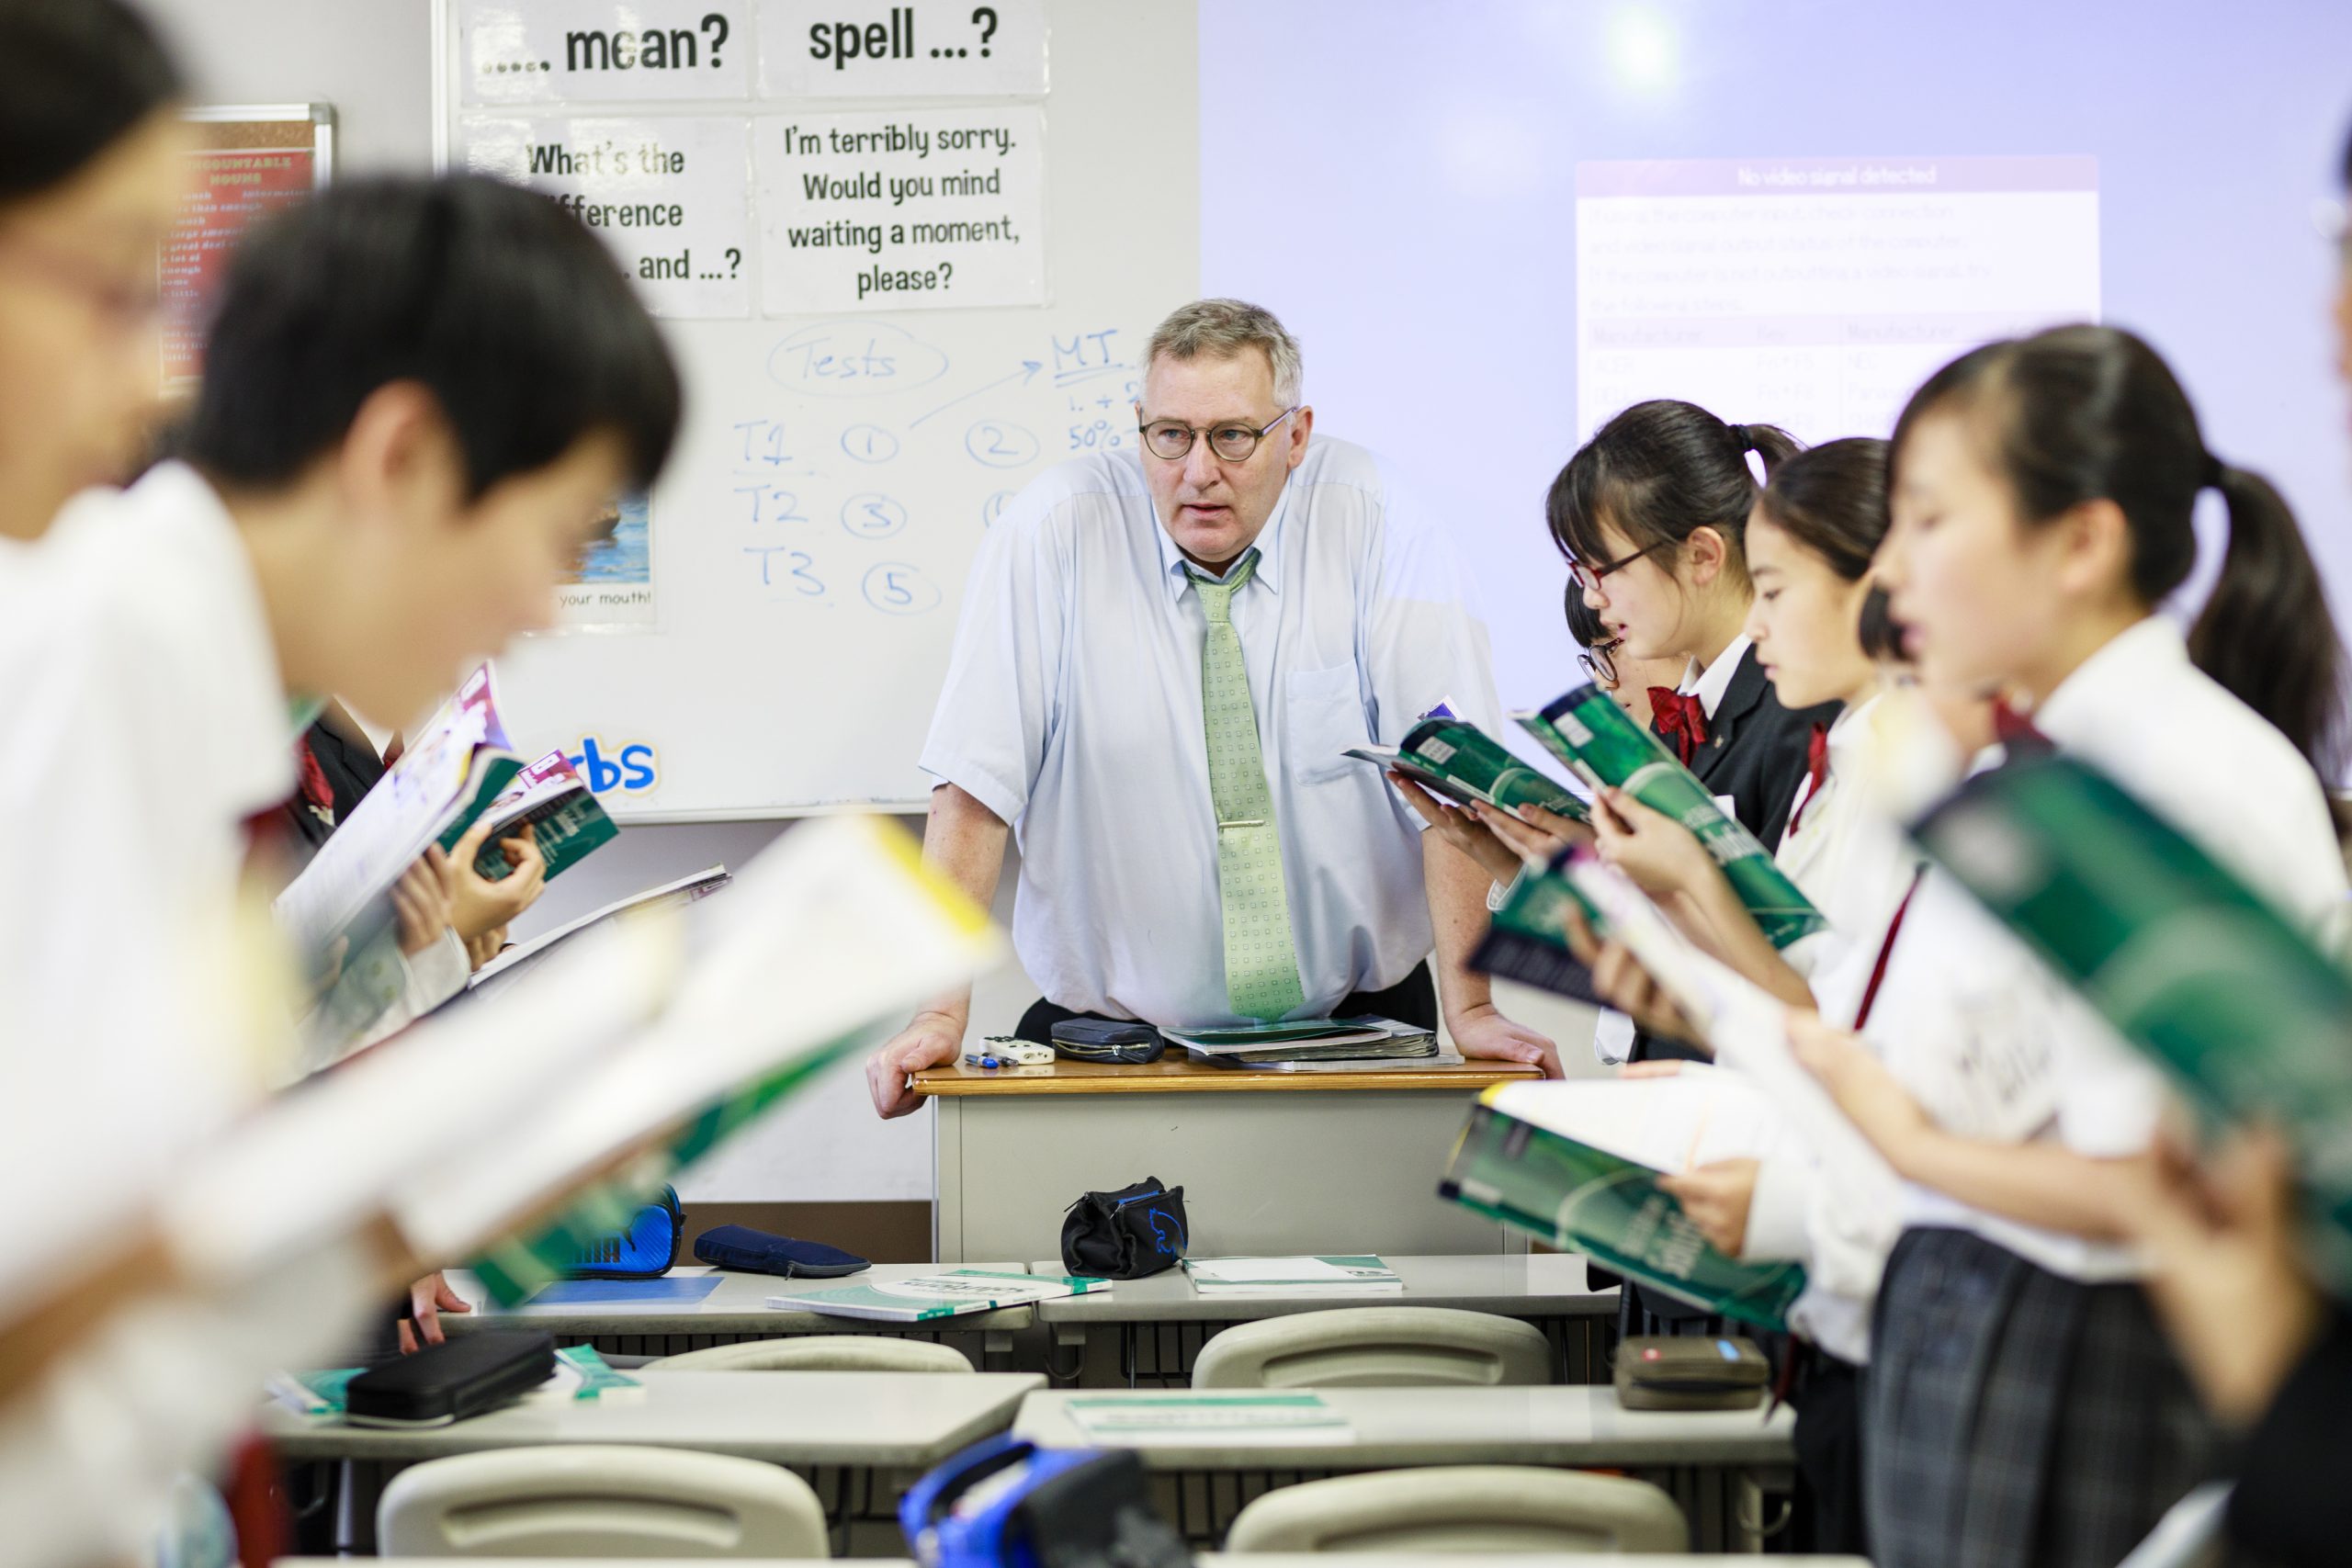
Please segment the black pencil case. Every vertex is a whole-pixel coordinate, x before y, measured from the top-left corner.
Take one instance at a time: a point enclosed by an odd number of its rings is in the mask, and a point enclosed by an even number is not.
[[[695,1238],[694,1255],[702,1261],[725,1269],[763,1272],[786,1278],[838,1278],[860,1272],[871,1267],[868,1259],[826,1245],[775,1235],[741,1225],[729,1224],[711,1227]]]
[[[527,1393],[547,1382],[555,1371],[555,1342],[548,1333],[491,1332],[469,1333],[356,1376],[346,1387],[346,1420],[355,1426],[400,1427],[443,1426],[481,1415]]]

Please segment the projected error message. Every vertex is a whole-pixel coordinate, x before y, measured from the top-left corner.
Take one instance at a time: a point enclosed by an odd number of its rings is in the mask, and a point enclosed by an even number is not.
[[[1578,164],[1577,207],[1578,428],[1587,436],[1618,409],[1653,396],[1689,399],[1731,420],[1781,423],[1809,443],[1847,434],[1886,435],[1909,392],[1937,367],[1973,344],[2064,321],[2098,320],[2099,291],[2097,161],[2087,156],[1606,162]]]

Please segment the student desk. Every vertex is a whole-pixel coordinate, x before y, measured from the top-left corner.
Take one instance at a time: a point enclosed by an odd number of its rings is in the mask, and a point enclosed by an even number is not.
[[[1413,1255],[1523,1252],[1525,1242],[1500,1225],[1436,1197],[1438,1180],[1479,1089],[1537,1074],[1533,1067],[1487,1062],[1329,1074],[1234,1070],[1166,1058],[1142,1066],[1066,1062],[1039,1066],[985,1069],[955,1065],[913,1075],[914,1090],[935,1102],[934,1252],[943,1264],[976,1258],[1058,1256],[1063,1210],[1084,1191],[1119,1189],[1149,1175],[1184,1189],[1193,1255],[1370,1254]]]
[[[641,1403],[523,1402],[450,1426],[408,1430],[374,1429],[300,1416],[273,1401],[259,1413],[258,1432],[287,1463],[342,1465],[345,1495],[369,1500],[354,1521],[372,1542],[372,1504],[390,1472],[417,1461],[490,1449],[567,1443],[641,1444],[738,1455],[788,1467],[811,1481],[841,1536],[897,1551],[895,1523],[887,1523],[888,1539],[874,1541],[872,1526],[895,1519],[897,1498],[915,1478],[968,1445],[1007,1429],[1023,1397],[1044,1384],[1038,1374],[978,1374],[645,1371],[633,1373],[648,1389]]]
[[[1014,1334],[1034,1325],[1034,1309],[1026,1305],[967,1315],[926,1325],[899,1324],[769,1308],[765,1300],[775,1294],[888,1280],[942,1271],[933,1264],[878,1264],[868,1270],[838,1280],[791,1280],[749,1272],[721,1272],[699,1265],[675,1268],[669,1277],[720,1276],[718,1287],[697,1303],[628,1303],[487,1309],[487,1292],[471,1274],[452,1270],[447,1277],[458,1294],[477,1307],[472,1314],[442,1314],[444,1331],[458,1335],[489,1327],[526,1327],[553,1333],[563,1345],[586,1341],[605,1354],[657,1357],[742,1341],[824,1334],[876,1335],[923,1338],[959,1348],[983,1371],[1012,1371]],[[1020,1262],[957,1265],[1017,1274],[1028,1271]]]
[[[1440,1307],[1487,1313],[1529,1322],[1544,1330],[1562,1356],[1567,1382],[1606,1382],[1608,1374],[1607,1343],[1618,1312],[1618,1290],[1590,1286],[1582,1257],[1548,1253],[1489,1253],[1469,1256],[1386,1256],[1384,1260],[1400,1275],[1406,1289],[1399,1294],[1329,1293],[1276,1296],[1204,1297],[1179,1268],[1144,1280],[1115,1282],[1108,1291],[1037,1304],[1037,1317],[1049,1330],[1055,1357],[1049,1367],[1058,1380],[1090,1387],[1184,1383],[1204,1340],[1232,1325],[1279,1315],[1336,1308],[1391,1305]],[[1056,1259],[1031,1265],[1031,1272],[1060,1272]]]
[[[1788,1491],[1794,1461],[1790,1409],[1692,1413],[1625,1411],[1608,1386],[1553,1386],[1503,1388],[1336,1388],[1316,1392],[1351,1427],[1351,1440],[1335,1437],[1301,1444],[1296,1434],[1275,1430],[1135,1444],[1153,1475],[1159,1506],[1188,1539],[1204,1544],[1219,1540],[1241,1506],[1273,1487],[1340,1473],[1436,1465],[1489,1464],[1623,1469],[1665,1487],[1683,1507],[1695,1546],[1703,1551],[1753,1550],[1768,1516],[1763,1495]],[[1161,1391],[1046,1392],[1026,1397],[1013,1431],[1049,1446],[1086,1446],[1092,1440],[1067,1414],[1072,1399],[1167,1398]]]
[[[1617,1553],[1477,1554],[1416,1553],[1409,1558],[1414,1568],[1724,1568],[1721,1556],[1689,1554],[1645,1555],[1631,1559]],[[1303,1553],[1230,1554],[1208,1552],[1194,1557],[1202,1568],[1332,1568],[1331,1555]],[[514,1568],[516,1559],[466,1557],[385,1557],[375,1560],[381,1568]],[[1865,1559],[1798,1554],[1775,1557],[1775,1562],[1789,1568],[1871,1568]],[[534,1568],[611,1568],[611,1558],[551,1557],[528,1560]],[[277,1559],[273,1568],[349,1568],[349,1559],[286,1557]],[[632,1568],[707,1568],[711,1559],[631,1559]],[[830,1560],[738,1560],[746,1568],[826,1568]],[[910,1559],[868,1559],[868,1568],[918,1568]]]

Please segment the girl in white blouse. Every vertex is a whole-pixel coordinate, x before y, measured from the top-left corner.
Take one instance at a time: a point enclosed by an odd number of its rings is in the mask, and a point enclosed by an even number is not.
[[[1817,1024],[1797,1027],[1800,1052],[1905,1180],[1905,1228],[1879,1291],[1865,1427],[1871,1554],[1883,1568],[2004,1563],[2102,1564],[2116,1562],[2211,1463],[2212,1432],[2150,1316],[2128,1235],[2165,1098],[2162,1080],[1947,878],[1931,871],[1908,903],[1868,1029],[1875,1051]],[[2266,480],[2211,457],[2179,383],[2145,343],[2115,329],[2076,326],[1977,349],[1938,372],[1910,401],[1894,437],[1893,527],[1877,564],[1908,649],[1929,682],[2012,694],[2038,733],[2014,744],[2052,744],[2097,764],[2316,931],[2346,897],[2343,865],[2316,766],[2331,759],[2341,651],[2316,572],[2291,514]],[[2211,595],[2187,638],[2155,609],[2190,574],[2196,497],[2210,488],[2227,502],[2229,542]]]
[[[1893,630],[1869,573],[1886,528],[1886,442],[1851,437],[1792,457],[1776,469],[1747,525],[1755,599],[1744,627],[1784,707],[1842,704],[1834,723],[1815,727],[1809,769],[1775,858],[1831,925],[1782,954],[1762,935],[1711,855],[1687,828],[1614,790],[1595,816],[1600,852],[1652,894],[1698,942],[1794,1007],[1813,1009],[1818,982],[1831,1016],[1852,1021],[1868,957],[1915,874],[1916,859],[1890,822],[1871,809],[1857,774],[1883,715],[1882,665],[1894,652]],[[1803,1259],[1809,1287],[1792,1310],[1801,1489],[1793,1550],[1863,1553],[1857,1369],[1867,1358],[1870,1303],[1894,1230],[1895,1187],[1882,1167],[1871,1172],[1877,1189],[1826,1180],[1813,1161],[1797,1156],[1716,1162],[1667,1181],[1715,1247],[1738,1257]],[[1598,962],[1623,1000],[1647,1006],[1652,997],[1621,949],[1610,948]]]

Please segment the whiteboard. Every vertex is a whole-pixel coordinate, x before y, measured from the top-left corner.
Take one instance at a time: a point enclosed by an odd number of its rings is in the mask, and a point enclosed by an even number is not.
[[[1043,0],[1051,85],[1043,96],[741,98],[481,105],[467,101],[458,0],[436,0],[435,107],[443,164],[464,167],[468,134],[492,117],[747,121],[753,129],[742,173],[747,195],[759,178],[759,127],[871,111],[1036,115],[1043,123],[1043,304],[773,315],[755,287],[746,315],[662,321],[687,384],[686,422],[667,474],[641,509],[624,511],[621,547],[643,550],[649,581],[611,593],[608,629],[563,629],[522,639],[497,663],[503,711],[526,754],[558,747],[605,761],[599,797],[625,822],[722,819],[919,805],[930,790],[916,763],[943,678],[968,569],[989,523],[1010,497],[1057,459],[1135,438],[1130,407],[1142,343],[1162,314],[1198,293],[1198,131],[1193,6],[1137,8]],[[766,234],[755,205],[737,260],[694,263],[706,299],[724,299],[727,277],[763,278]],[[739,20],[728,46],[744,49],[797,8],[770,0]],[[741,92],[758,94],[759,72],[745,70]]]

